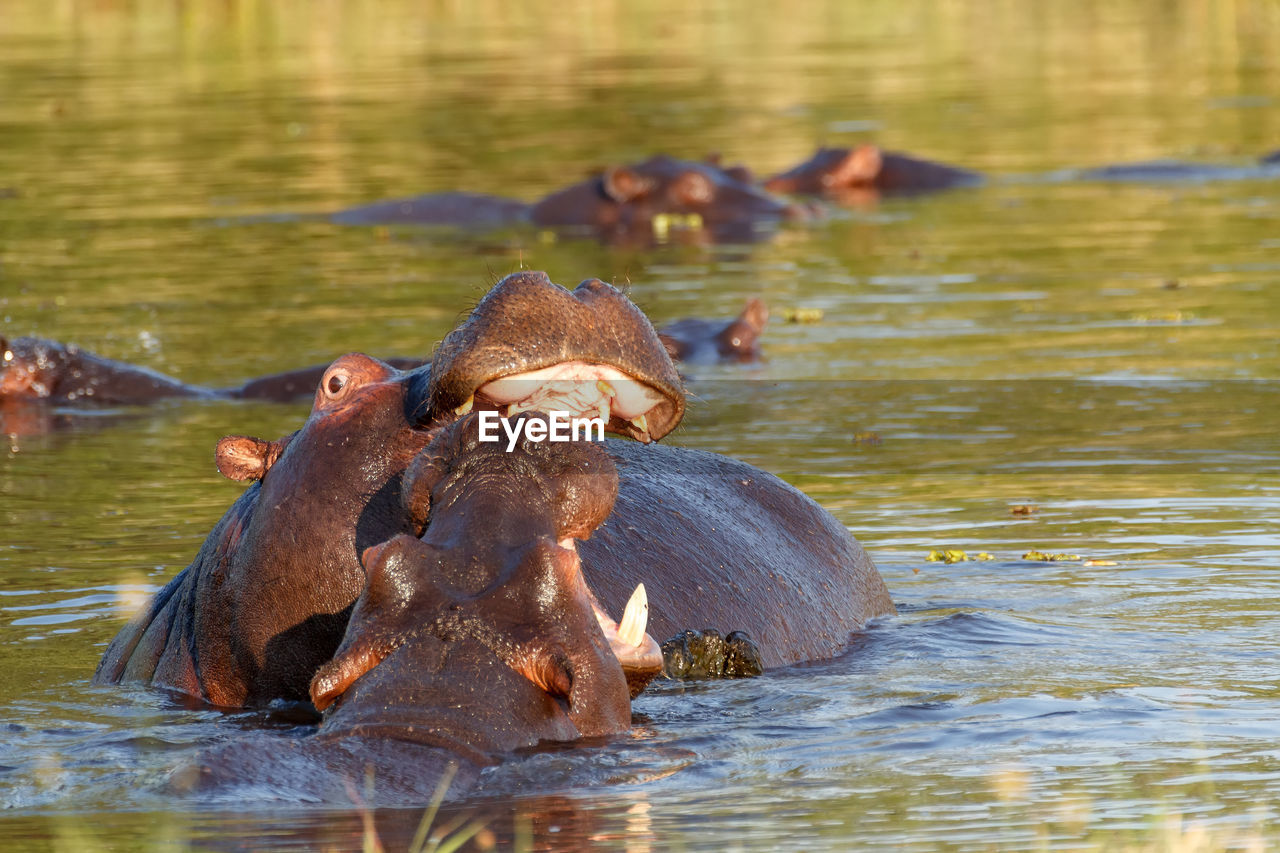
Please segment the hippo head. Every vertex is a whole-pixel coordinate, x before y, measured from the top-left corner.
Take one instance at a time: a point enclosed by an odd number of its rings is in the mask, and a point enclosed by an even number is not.
[[[0,334],[0,397],[48,398],[54,395],[68,363],[77,350],[47,339],[26,336],[9,339]]]
[[[336,649],[366,577],[358,559],[365,549],[401,533],[419,532],[422,522],[408,516],[400,498],[402,473],[431,440],[434,428],[453,421],[467,405],[503,407],[509,414],[516,402],[546,409],[583,401],[605,414],[611,428],[641,439],[662,437],[678,423],[685,405],[678,375],[646,318],[617,291],[601,282],[586,282],[571,295],[539,274],[523,273],[501,281],[441,349],[439,381],[435,364],[405,373],[359,353],[336,360],[321,378],[311,413],[301,430],[277,442],[232,435],[218,443],[218,469],[234,480],[258,480],[212,533],[193,564],[193,577],[216,571],[218,583],[192,590],[196,604],[180,653],[159,629],[109,651],[99,675],[104,680],[148,677],[220,705],[261,704],[275,698],[305,699],[309,677]]]
[[[770,191],[782,194],[808,195],[831,194],[847,188],[870,188],[875,186],[883,165],[881,149],[873,145],[861,145],[854,148],[820,148],[810,159],[787,171],[764,181],[763,186]]]
[[[402,497],[408,514],[420,524],[432,518],[422,539],[401,535],[363,552],[368,576],[337,654],[315,674],[310,693],[317,708],[330,708],[324,729],[386,735],[450,746],[461,743],[473,750],[511,749],[544,740],[623,732],[630,724],[628,676],[634,693],[661,668],[661,652],[643,628],[647,610],[640,586],[619,626],[601,612],[584,580],[575,542],[588,536],[610,514],[619,484],[614,463],[602,447],[588,442],[535,442],[525,438],[513,447],[481,440],[475,414],[441,430],[405,474]],[[522,425],[546,415],[526,413],[514,419]]]
[[[610,431],[646,442],[666,435],[683,417],[684,399],[681,379],[648,319],[621,292],[597,279],[585,280],[572,292],[552,283],[544,272],[524,272],[507,276],[486,295],[467,320],[444,339],[433,356],[425,417],[429,421],[474,409],[491,409],[509,416],[528,409],[565,411],[578,416],[599,416]]]
[[[737,170],[725,171],[713,163],[701,163],[658,156],[634,165],[612,167],[596,176],[548,196],[531,206],[530,219],[538,226],[587,228],[612,239],[627,239],[629,235],[660,236],[673,227],[705,231],[718,241],[751,241],[757,238],[757,226],[772,226],[784,219],[804,218],[804,210],[773,196],[741,178],[748,175]]]
[[[745,362],[754,361],[760,357],[759,339],[767,323],[769,314],[767,307],[760,298],[749,299],[742,312],[716,335],[716,345],[721,358]]]

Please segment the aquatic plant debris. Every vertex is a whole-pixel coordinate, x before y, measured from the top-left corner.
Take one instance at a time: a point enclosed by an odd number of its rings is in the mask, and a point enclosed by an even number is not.
[[[971,558],[964,550],[954,549],[932,549],[925,559],[929,562],[943,562],[948,564],[971,561],[985,561],[994,560],[993,556],[986,552],[977,552]]]
[[[783,310],[783,318],[787,323],[808,324],[820,322],[824,316],[824,309],[807,307],[788,307]]]
[[[1040,511],[1039,505],[1030,504],[1020,504],[1010,506],[1009,510],[1012,515],[1030,516]]]
[[[1023,560],[1050,562],[1063,561],[1078,561],[1082,560],[1082,556],[1062,553],[1055,554],[1040,552],[1035,550],[1031,550],[1022,555]]]

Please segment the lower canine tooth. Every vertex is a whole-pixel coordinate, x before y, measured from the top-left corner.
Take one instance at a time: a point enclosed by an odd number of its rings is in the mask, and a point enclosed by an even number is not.
[[[617,630],[617,635],[620,642],[635,647],[639,647],[644,640],[647,623],[648,611],[647,593],[642,582],[635,589],[627,604]]]
[[[647,416],[643,414],[631,419],[630,423],[634,425],[643,433],[648,433]]]
[[[471,396],[466,402],[459,406],[454,410],[454,414],[460,417],[467,414],[472,410],[474,403],[474,396]]]

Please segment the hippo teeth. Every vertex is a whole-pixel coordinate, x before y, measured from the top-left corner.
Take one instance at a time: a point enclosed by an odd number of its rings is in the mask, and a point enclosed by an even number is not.
[[[467,414],[472,410],[474,403],[474,394],[472,397],[468,398],[466,402],[456,408],[454,411],[455,416],[461,417]]]
[[[624,644],[635,647],[641,646],[645,639],[645,631],[647,626],[648,610],[647,594],[644,586],[641,582],[633,592],[626,606],[617,631],[618,640]]]
[[[629,421],[635,428],[637,432],[633,436],[647,445],[650,441],[650,435],[648,429],[647,416],[643,414],[633,418]]]

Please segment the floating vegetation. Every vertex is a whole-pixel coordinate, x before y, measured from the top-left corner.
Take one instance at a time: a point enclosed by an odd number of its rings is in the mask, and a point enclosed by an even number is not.
[[[1030,504],[1011,505],[1009,510],[1012,515],[1019,516],[1029,516],[1039,512],[1040,508],[1038,505]]]
[[[883,441],[880,435],[873,431],[867,431],[854,433],[851,438],[852,444],[860,446],[879,446]]]
[[[929,562],[943,562],[948,564],[972,561],[985,561],[994,560],[993,556],[986,552],[977,552],[971,558],[964,550],[954,549],[932,549],[925,559]]]
[[[1196,319],[1192,312],[1185,312],[1178,310],[1159,312],[1148,314],[1144,313],[1136,314],[1133,318],[1134,322],[1145,325],[1177,325],[1187,323]]]
[[[787,323],[807,324],[819,323],[824,317],[824,310],[819,308],[795,307],[788,307],[783,310],[783,318]]]
[[[1026,560],[1046,562],[1069,561],[1079,561],[1083,558],[1079,555],[1061,553],[1053,554],[1032,550],[1022,554],[1022,559]]]

